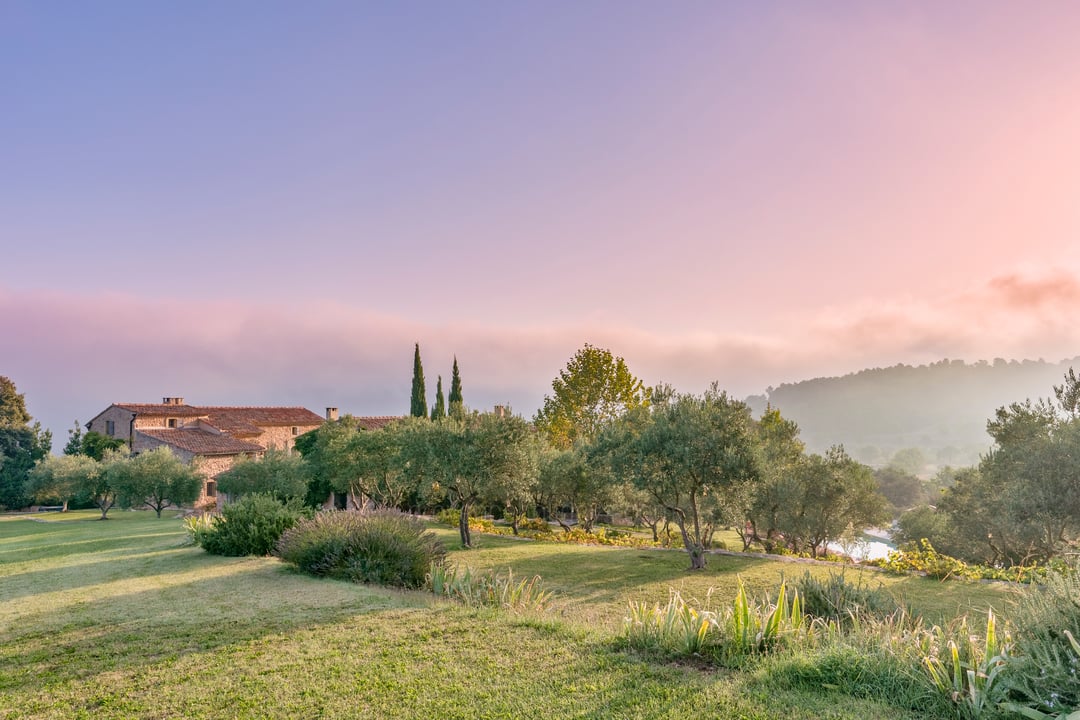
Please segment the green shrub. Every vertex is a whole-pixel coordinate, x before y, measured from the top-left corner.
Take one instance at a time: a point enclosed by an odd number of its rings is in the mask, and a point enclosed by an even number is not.
[[[845,570],[837,574],[831,573],[826,580],[818,579],[808,572],[795,583],[800,594],[804,612],[814,617],[835,622],[843,626],[849,626],[855,619],[868,617],[883,618],[896,612],[899,608],[898,603],[879,585],[876,589],[865,585],[861,576],[856,583],[847,582]]]
[[[421,587],[424,583],[427,572],[433,563],[441,563],[445,557],[445,549],[440,541],[417,519],[395,510],[379,510],[368,513],[341,511],[323,512],[299,523],[283,535],[277,545],[277,554],[283,560],[311,574],[359,582],[404,587]]]
[[[1077,642],[1080,638],[1080,575],[1075,571],[1050,573],[1044,583],[1031,586],[1022,596],[1013,615],[1014,644],[1003,679],[1018,706],[1031,708],[1049,717],[1080,710],[1080,648]],[[1028,717],[1039,717],[1033,713]]]
[[[518,530],[542,535],[546,534],[550,535],[554,532],[549,523],[541,518],[527,518],[518,523]]]
[[[456,508],[445,508],[445,509],[438,511],[435,516],[435,522],[453,527],[458,527],[460,520],[460,510]]]
[[[873,561],[867,564],[876,565],[896,574],[906,574],[919,573],[939,579],[959,578],[997,580],[1021,583],[1028,583],[1046,577],[1049,573],[1062,570],[1064,566],[1060,560],[1053,560],[1047,565],[1014,566],[1006,568],[991,567],[980,565],[969,565],[960,560],[938,552],[925,537],[917,543],[909,543],[902,546],[899,550],[890,552],[886,559]]]
[[[227,556],[262,555],[270,554],[281,535],[309,513],[296,499],[284,504],[271,496],[263,494],[253,494],[224,506],[221,516],[209,521],[208,526],[200,527],[196,524],[191,535],[203,549],[212,554]]]

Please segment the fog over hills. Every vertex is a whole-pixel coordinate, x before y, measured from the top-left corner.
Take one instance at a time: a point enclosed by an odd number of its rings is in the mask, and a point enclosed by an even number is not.
[[[913,366],[905,365],[868,369],[838,377],[818,378],[782,385],[746,399],[757,415],[769,404],[800,425],[802,438],[810,451],[821,452],[835,444],[842,444],[855,458],[873,465],[884,464],[895,451],[909,447],[922,448],[931,464],[972,465],[990,445],[985,424],[998,407],[1029,398],[1052,397],[1054,387],[1071,365],[1080,368],[1080,357],[1053,363],[1041,360],[978,361],[972,364],[947,359],[927,365]]]

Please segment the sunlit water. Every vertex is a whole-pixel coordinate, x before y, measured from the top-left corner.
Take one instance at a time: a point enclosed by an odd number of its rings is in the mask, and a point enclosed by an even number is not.
[[[845,549],[840,543],[830,543],[828,547],[833,552],[849,554],[856,560],[861,561],[883,559],[887,557],[889,553],[895,550],[895,546],[888,543],[888,534],[883,531],[876,531],[872,534],[864,534],[859,542]]]

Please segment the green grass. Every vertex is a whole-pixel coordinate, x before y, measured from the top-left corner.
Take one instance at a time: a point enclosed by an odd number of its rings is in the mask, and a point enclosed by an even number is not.
[[[665,663],[621,649],[616,636],[629,599],[666,602],[670,586],[680,588],[686,597],[701,597],[715,585],[714,602],[734,595],[739,575],[751,591],[773,588],[781,576],[799,577],[806,566],[757,559],[713,556],[705,573],[688,574],[685,553],[557,545],[478,535],[479,549],[451,552],[451,561],[487,571],[512,567],[516,577],[539,574],[556,594],[556,608],[542,617],[466,609],[425,595],[318,579],[292,572],[273,558],[220,558],[188,545],[179,520],[143,512],[115,512],[103,523],[89,511],[47,516],[0,518],[0,718],[644,718],[692,715],[727,718],[919,718],[911,710],[822,688],[775,683],[754,672],[736,673]],[[889,588],[934,617],[1003,602],[1006,592],[999,586],[881,577]],[[456,533],[438,529],[452,548]]]

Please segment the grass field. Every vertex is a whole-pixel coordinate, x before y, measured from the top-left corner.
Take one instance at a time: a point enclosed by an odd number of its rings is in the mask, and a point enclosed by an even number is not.
[[[93,521],[94,513],[0,518],[0,718],[650,718],[655,717],[899,719],[925,717],[885,700],[855,697],[827,688],[788,687],[754,668],[737,672],[666,663],[625,651],[617,638],[628,599],[665,602],[671,587],[700,598],[714,586],[713,601],[733,597],[737,576],[760,591],[775,587],[782,575],[799,577],[808,566],[751,558],[713,556],[705,573],[688,574],[683,552],[557,545],[478,535],[479,549],[451,552],[451,560],[478,569],[513,570],[516,575],[540,574],[557,594],[556,609],[541,617],[465,609],[425,595],[316,579],[291,572],[274,558],[219,558],[188,545],[179,520],[143,512],[118,512],[105,522]],[[875,573],[866,580],[881,583],[933,621],[1007,602],[1009,590],[1002,585],[947,583],[918,578],[891,578]],[[455,532],[437,530],[453,548]]]

